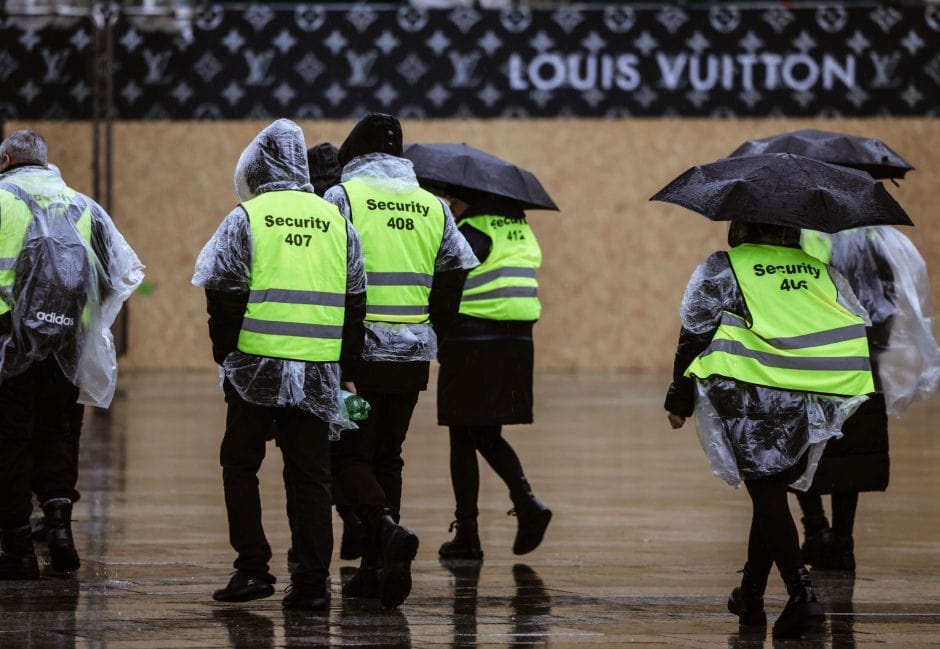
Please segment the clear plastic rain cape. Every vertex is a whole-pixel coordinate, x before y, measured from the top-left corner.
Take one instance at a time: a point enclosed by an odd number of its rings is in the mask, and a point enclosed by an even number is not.
[[[265,406],[294,406],[310,412],[328,423],[334,436],[341,430],[358,428],[347,415],[341,392],[339,362],[316,363],[255,356],[234,350],[225,360],[220,372],[247,402]],[[279,119],[261,131],[242,153],[235,169],[234,181],[237,198],[244,202],[264,192],[283,190],[314,191],[309,181],[305,142],[300,128],[290,120]],[[230,212],[197,257],[192,283],[198,287],[234,293],[247,293],[249,289],[252,248],[250,228],[245,210],[239,206]],[[349,225],[347,293],[365,292],[365,278],[360,241],[356,232]]]
[[[940,350],[934,337],[934,319],[930,287],[926,264],[912,242],[895,228],[888,226],[874,226],[843,231],[835,234],[811,233],[831,243],[831,264],[845,276],[860,301],[869,312],[876,334],[872,351],[877,360],[878,376],[889,414],[899,417],[911,403],[931,397],[936,392],[940,378]]]
[[[841,436],[842,424],[868,397],[845,398],[809,393],[794,392],[750,384],[721,377],[712,377],[703,381],[696,380],[696,409],[698,436],[714,475],[736,487],[743,480],[774,475],[794,465],[805,453],[809,453],[806,472],[790,486],[803,490],[809,489],[827,440]],[[695,270],[686,289],[680,309],[683,327],[692,333],[703,334],[717,330],[723,310],[744,317],[746,306],[726,254],[715,253]],[[868,316],[851,291],[844,277],[830,267],[830,273],[839,293],[839,304],[868,321]]]
[[[1,287],[3,301],[12,306],[12,331],[0,335],[0,377],[6,378],[24,372],[34,361],[54,357],[65,375],[80,390],[79,402],[105,408],[110,405],[116,385],[117,373],[116,353],[110,328],[123,304],[143,279],[144,266],[103,209],[90,198],[69,188],[54,167],[28,165],[0,174],[0,220],[4,211],[11,215],[16,200],[26,203],[32,216],[20,252],[13,266],[15,280],[12,286]]]
[[[431,324],[389,323],[366,321],[363,357],[365,361],[383,361],[400,362],[433,360],[437,354],[437,340]],[[401,194],[415,191],[419,185],[410,160],[382,153],[372,153],[353,158],[343,169],[342,182],[356,179],[380,191]],[[445,213],[445,229],[435,264],[435,272],[475,268],[479,263],[471,248],[457,228],[448,206],[442,201]],[[339,186],[335,186],[326,192],[324,199],[334,203],[346,218],[350,218],[350,209],[346,192]]]

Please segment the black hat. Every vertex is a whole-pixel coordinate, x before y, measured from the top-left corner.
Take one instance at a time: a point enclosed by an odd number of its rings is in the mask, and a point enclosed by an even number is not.
[[[370,153],[384,153],[396,156],[401,156],[403,151],[401,126],[398,120],[390,115],[379,113],[370,113],[358,122],[353,128],[340,148],[338,154],[338,161],[341,166],[345,166],[349,161],[358,156]]]
[[[326,190],[340,182],[341,178],[341,168],[338,161],[338,150],[336,146],[328,142],[323,142],[307,149],[307,155],[310,179],[317,194],[323,196]]]

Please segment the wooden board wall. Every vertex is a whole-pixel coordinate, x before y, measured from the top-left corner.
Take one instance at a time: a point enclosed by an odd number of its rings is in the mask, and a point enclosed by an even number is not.
[[[917,167],[899,187],[888,186],[918,226],[906,231],[934,269],[940,267],[940,226],[933,224],[940,187],[940,119],[810,120],[635,120],[431,121],[404,122],[405,141],[463,141],[513,161],[535,172],[563,211],[529,213],[531,223],[539,237],[545,260],[539,279],[545,314],[536,328],[537,365],[540,369],[586,372],[661,371],[670,369],[678,327],[678,304],[693,267],[713,251],[724,247],[726,227],[681,208],[647,200],[663,185],[690,166],[726,156],[744,140],[793,129],[814,127],[880,137]],[[240,153],[265,122],[121,122],[114,126],[114,220],[146,265],[149,294],[136,294],[130,301],[129,351],[124,368],[179,369],[211,366],[203,294],[190,284],[196,254],[236,202],[232,187],[233,169]],[[67,181],[82,192],[91,193],[91,129],[88,123],[6,123],[7,133],[24,125],[38,129],[49,141],[50,160],[59,165]],[[303,121],[308,145],[325,140],[340,144],[353,123],[342,121]]]

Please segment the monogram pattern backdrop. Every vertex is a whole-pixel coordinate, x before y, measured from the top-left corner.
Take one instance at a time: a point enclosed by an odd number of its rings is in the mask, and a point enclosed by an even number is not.
[[[427,10],[399,7],[298,5],[279,9],[262,4],[230,9],[216,6],[176,25],[150,17],[118,16],[114,28],[114,115],[121,119],[235,119],[292,116],[300,118],[351,118],[373,109],[408,117],[795,116],[938,115],[940,107],[940,4],[921,7],[740,8],[733,6],[692,9],[669,6],[642,9],[625,6],[535,8]],[[0,25],[0,117],[8,119],[86,119],[92,116],[94,73],[94,24],[90,18],[8,18]]]

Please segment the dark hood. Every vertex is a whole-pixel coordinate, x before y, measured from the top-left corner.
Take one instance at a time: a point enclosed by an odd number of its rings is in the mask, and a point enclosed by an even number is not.
[[[383,153],[400,157],[403,151],[403,142],[401,125],[397,119],[390,115],[379,113],[370,113],[355,125],[340,148],[338,154],[339,164],[344,167],[355,157],[370,153]]]

